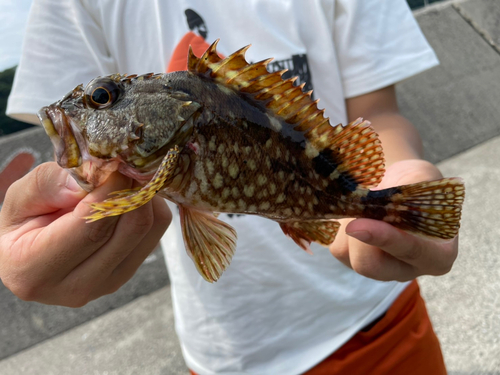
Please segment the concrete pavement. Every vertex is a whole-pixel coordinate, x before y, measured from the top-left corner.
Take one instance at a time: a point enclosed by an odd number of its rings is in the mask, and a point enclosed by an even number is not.
[[[155,292],[139,298],[130,303],[79,326],[67,332],[8,358],[0,362],[0,374],[11,375],[65,375],[69,374],[130,375],[136,374],[167,375],[188,374],[181,354],[179,345],[174,332],[172,309],[168,286]]]
[[[460,254],[452,271],[443,277],[423,277],[420,281],[436,331],[441,341],[449,373],[453,375],[500,375],[500,231],[497,224],[500,220],[500,199],[497,190],[500,180],[500,123],[500,55],[497,47],[500,41],[500,0],[468,0],[442,3],[417,11],[417,19],[441,61],[441,66],[397,86],[401,110],[419,129],[423,137],[429,160],[438,162],[446,176],[463,176],[467,189],[463,217]],[[146,278],[146,285],[132,280],[119,294],[101,299],[82,309],[76,310],[26,303],[13,299],[6,290],[0,290],[0,359],[0,374],[16,375],[21,374],[187,374],[174,332],[168,283],[159,252],[140,270],[137,279]]]
[[[466,184],[466,195],[460,237],[460,252],[452,270],[449,274],[439,277],[421,277],[420,282],[425,300],[437,334],[441,341],[444,355],[450,374],[500,374],[500,232],[498,224],[500,220],[500,206],[498,190],[500,183],[500,136],[492,140],[440,163],[440,168],[446,176],[458,176],[463,178]]]

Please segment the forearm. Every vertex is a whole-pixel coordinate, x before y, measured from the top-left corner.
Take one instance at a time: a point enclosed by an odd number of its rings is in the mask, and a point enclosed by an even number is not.
[[[367,115],[366,119],[371,122],[372,126],[379,136],[382,145],[387,166],[391,165],[397,161],[411,159],[423,159],[423,148],[420,136],[415,128],[408,120],[398,113],[392,112],[386,112],[382,113],[377,113],[371,116]]]
[[[415,127],[404,117],[399,113],[394,86],[390,86],[380,90],[364,95],[346,100],[346,105],[349,121],[353,121],[360,116],[371,122],[372,126],[377,133],[382,144],[384,155],[386,168],[387,168],[398,162],[405,160],[410,161],[405,164],[409,172],[414,172],[413,167],[419,170],[423,180],[442,178],[442,176],[437,167],[423,159],[423,148],[421,139],[419,134]]]
[[[423,148],[421,139],[417,131],[409,121],[398,113],[380,113],[366,119],[371,121],[373,127],[378,134],[382,144],[384,155],[386,168],[392,167],[399,170],[399,175],[403,178],[409,174],[414,175],[417,180],[432,180],[442,178],[442,174],[436,166],[429,162],[423,159]],[[399,164],[405,164],[401,167]],[[403,161],[405,163],[397,163]]]

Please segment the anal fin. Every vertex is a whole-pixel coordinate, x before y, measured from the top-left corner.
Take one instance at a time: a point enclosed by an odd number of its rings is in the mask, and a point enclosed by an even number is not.
[[[324,246],[329,246],[334,241],[340,226],[340,222],[329,220],[318,220],[314,221],[299,221],[279,223],[285,235],[289,236],[296,244],[307,252],[313,254],[309,246],[311,242],[316,242]]]
[[[194,262],[198,271],[205,280],[209,282],[217,281],[230,263],[236,247],[236,243],[237,235],[234,229],[229,225],[216,218],[212,212],[201,211],[183,206],[179,206],[182,231],[186,248],[188,254]]]

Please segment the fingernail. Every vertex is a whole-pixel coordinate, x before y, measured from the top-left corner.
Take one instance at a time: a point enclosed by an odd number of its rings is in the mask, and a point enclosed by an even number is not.
[[[366,231],[356,231],[352,232],[347,232],[346,234],[359,240],[359,241],[366,242],[370,242],[370,241],[372,238],[372,236],[370,232]]]
[[[82,190],[82,189],[78,184],[74,178],[70,175],[68,175],[66,181],[65,187],[69,190],[76,192],[81,192]]]

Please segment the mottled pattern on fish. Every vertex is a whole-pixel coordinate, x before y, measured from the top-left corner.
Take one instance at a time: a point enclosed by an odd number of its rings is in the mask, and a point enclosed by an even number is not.
[[[378,185],[384,173],[384,161],[380,141],[368,122],[361,119],[345,126],[332,126],[309,93],[294,85],[294,79],[282,80],[282,72],[268,73],[266,67],[270,59],[250,65],[244,57],[247,46],[223,60],[217,55],[215,42],[200,59],[190,51],[187,72],[134,76],[115,75],[95,79],[85,88],[79,86],[60,101],[40,111],[39,116],[55,146],[59,164],[69,169],[78,181],[89,190],[101,184],[113,170],[117,170],[143,183],[143,189],[119,192],[115,197],[93,205],[94,213],[87,219],[91,221],[130,211],[147,202],[157,193],[178,204],[186,248],[202,276],[209,281],[216,281],[229,264],[236,246],[236,233],[229,225],[217,219],[218,212],[253,214],[262,216],[278,222],[285,233],[307,252],[312,241],[327,245],[333,242],[340,225],[332,218],[363,217],[386,221],[401,229],[439,238],[453,238],[458,233],[464,187],[460,179],[445,179],[373,191],[368,188]]]

